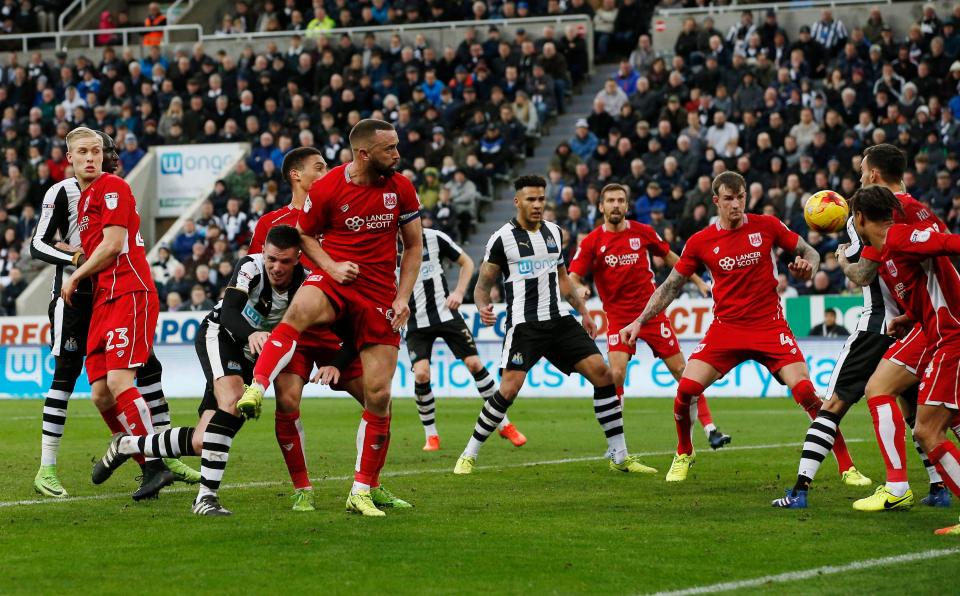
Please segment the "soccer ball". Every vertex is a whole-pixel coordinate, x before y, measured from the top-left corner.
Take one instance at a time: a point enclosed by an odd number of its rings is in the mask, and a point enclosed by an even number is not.
[[[843,229],[849,216],[849,208],[846,200],[839,194],[831,190],[821,190],[810,196],[805,204],[804,217],[810,229],[823,233],[836,233]]]

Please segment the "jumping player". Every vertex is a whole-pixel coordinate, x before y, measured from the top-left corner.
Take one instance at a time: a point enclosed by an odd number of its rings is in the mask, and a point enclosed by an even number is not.
[[[379,485],[379,476],[388,452],[390,432],[390,389],[397,362],[401,330],[410,315],[408,304],[422,259],[421,226],[419,219],[420,202],[410,181],[395,171],[399,160],[397,131],[387,122],[366,118],[355,125],[349,136],[355,161],[339,166],[313,184],[298,220],[304,254],[321,268],[309,276],[294,299],[281,324],[275,328],[258,359],[252,383],[237,405],[246,417],[259,417],[264,391],[295,354],[302,332],[314,325],[328,325],[343,318],[351,327],[363,367],[364,411],[357,435],[357,455],[354,484],[347,499],[347,510],[367,516],[385,516],[379,508],[397,506],[396,499]],[[399,233],[404,248],[398,282],[396,277],[397,237]],[[323,236],[323,252],[317,238]]]
[[[860,257],[878,263],[878,272],[909,318],[920,324],[928,343],[930,357],[923,373],[918,403],[915,436],[953,494],[960,497],[960,449],[946,438],[946,432],[960,408],[960,319],[960,276],[949,258],[960,255],[960,236],[940,232],[928,223],[898,224],[894,222],[894,213],[904,214],[901,200],[883,186],[870,186],[857,191],[852,200],[856,231],[866,245]],[[960,535],[960,524],[936,530],[940,535]]]
[[[74,293],[72,306],[67,304],[60,295],[63,276],[73,272],[84,260],[77,227],[80,189],[77,179],[72,177],[53,185],[45,194],[40,217],[35,234],[31,241],[31,255],[36,259],[56,265],[49,309],[51,328],[51,352],[56,359],[53,380],[44,402],[42,423],[41,464],[34,481],[34,489],[43,496],[63,498],[69,495],[59,481],[56,469],[57,456],[66,421],[68,403],[82,369],[92,311],[92,284],[89,278],[83,281]],[[155,428],[162,429],[170,424],[169,407],[164,397],[161,383],[162,371],[161,364],[152,352],[147,362],[137,370],[137,386],[145,398]],[[96,131],[103,141],[103,172],[112,174],[116,169],[119,159],[113,139],[103,132]],[[165,464],[177,480],[192,483],[199,482],[199,473],[177,460],[166,460]],[[112,404],[96,404],[106,407],[105,417],[115,418]],[[145,480],[161,471],[142,474]],[[151,471],[159,466],[150,462]]]
[[[714,280],[714,319],[705,337],[694,350],[680,380],[674,407],[678,438],[677,452],[666,478],[668,482],[684,481],[696,458],[690,438],[696,398],[708,387],[740,363],[750,359],[760,362],[782,383],[789,387],[796,402],[814,419],[822,403],[810,379],[806,363],[792,332],[786,324],[776,287],[775,249],[780,248],[797,256],[788,269],[799,279],[808,281],[819,266],[819,253],[773,216],[745,214],[746,189],[743,177],[734,172],[723,172],[714,179],[712,188],[719,215],[718,222],[690,236],[680,259],[663,284],[656,290],[639,317],[621,332],[622,338],[632,346],[640,336],[643,326],[666,308],[701,264],[706,266]],[[844,482],[861,481],[839,433],[835,450]]]
[[[608,184],[601,190],[599,207],[604,219],[603,225],[595,229],[580,243],[570,267],[570,279],[585,300],[590,290],[583,285],[583,279],[591,272],[606,313],[608,324],[607,334],[608,358],[618,394],[622,399],[627,366],[636,348],[620,340],[620,330],[634,320],[640,313],[655,289],[649,252],[664,259],[668,266],[673,267],[679,258],[651,226],[626,219],[629,202],[629,189],[621,184]],[[640,336],[648,345],[656,358],[661,359],[679,382],[686,362],[671,324],[666,315],[660,314],[645,326]],[[703,426],[711,448],[717,449],[731,442],[731,437],[718,430],[713,421],[705,396],[700,395],[696,401],[698,418]],[[691,277],[704,296],[709,295],[709,288],[696,274]]]
[[[111,430],[142,436],[154,430],[146,402],[134,384],[137,369],[144,366],[150,355],[159,311],[159,303],[139,229],[140,222],[135,199],[128,184],[120,177],[103,172],[103,140],[94,130],[80,126],[67,135],[68,157],[74,169],[80,191],[77,219],[80,242],[86,259],[70,276],[61,289],[61,296],[66,304],[72,306],[75,291],[85,279],[92,279],[92,316],[87,344],[85,365],[94,400]],[[137,500],[154,496],[174,478],[160,461],[145,466],[143,483],[133,497]],[[107,479],[94,474],[92,480],[97,484]]]
[[[486,400],[495,395],[496,383],[479,357],[474,339],[458,310],[474,270],[474,263],[448,235],[431,228],[423,228],[423,261],[409,304],[411,312],[405,341],[415,377],[415,395],[418,413],[426,435],[423,451],[437,451],[440,447],[440,440],[436,425],[435,401],[430,380],[430,364],[433,346],[438,339],[443,339],[458,360],[463,361],[473,377],[481,397]],[[526,437],[505,417],[498,426],[499,434],[518,447],[526,444]],[[460,267],[457,285],[452,292],[448,291],[442,260],[458,263]]]
[[[643,465],[637,456],[629,456],[623,429],[622,409],[610,369],[604,361],[593,339],[596,333],[595,325],[578,293],[570,282],[561,256],[562,236],[558,225],[543,220],[546,182],[541,176],[525,175],[514,181],[517,216],[498,230],[489,240],[474,293],[475,302],[484,325],[496,323],[490,292],[499,274],[504,276],[507,307],[506,332],[500,366],[502,371],[500,389],[485,402],[478,417],[472,436],[454,468],[455,475],[473,473],[480,447],[502,420],[517,397],[529,370],[544,357],[565,375],[577,371],[594,386],[594,411],[607,439],[609,466],[612,470],[635,473],[656,473],[656,469]],[[582,324],[560,306],[561,296],[583,316]]]

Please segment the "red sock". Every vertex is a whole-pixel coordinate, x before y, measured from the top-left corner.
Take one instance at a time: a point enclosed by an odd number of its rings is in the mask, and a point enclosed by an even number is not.
[[[101,411],[100,414],[104,420],[111,432],[111,433],[115,434],[119,432],[126,433],[126,429],[118,418],[119,414],[116,403],[105,411]],[[137,454],[131,457],[138,463],[142,465],[145,461],[144,456]]]
[[[905,423],[895,397],[891,395],[878,395],[868,399],[868,406],[870,411],[877,440],[886,468],[886,481],[891,482],[907,482],[905,438]]]
[[[153,428],[150,413],[145,401],[136,386],[129,388],[116,397],[117,403],[116,407],[119,412],[118,419],[123,426],[126,433],[135,436],[144,436],[153,432]]]
[[[681,378],[674,404],[674,414],[678,439],[677,454],[692,454],[693,450],[691,434],[694,416],[692,411],[696,406],[694,401],[698,395],[702,394],[704,387],[700,384],[687,378]]]
[[[618,385],[617,387],[616,385],[616,394],[621,403],[621,408],[622,406],[624,394],[624,388],[622,385]]]
[[[307,467],[305,451],[305,439],[299,411],[287,413],[275,411],[275,434],[295,489],[311,488]]]
[[[392,416],[387,416],[387,434],[380,450],[379,451],[380,457],[373,481],[372,479],[371,488],[374,488],[380,485],[379,477],[383,467],[384,467],[391,438],[390,427],[392,420]]]
[[[816,420],[822,403],[811,381],[806,379],[796,384],[791,390],[795,402],[803,408],[811,420]],[[845,441],[840,430],[838,429],[835,439],[833,451],[838,463],[838,468],[841,473],[850,469],[854,464],[846,446]]]
[[[355,481],[372,487],[383,464],[381,450],[385,456],[386,448],[389,438],[389,417],[381,417],[364,410],[357,434],[357,446],[358,456],[355,471]]]
[[[705,396],[701,394],[698,398],[697,403],[697,414],[700,424],[705,427],[714,423],[713,422],[712,415]]]
[[[955,496],[960,497],[960,450],[952,443],[948,439],[927,454],[929,459],[936,467],[944,482]]]
[[[294,353],[300,334],[296,329],[289,325],[281,322],[271,333],[269,339],[265,342],[262,353],[258,357],[254,370],[254,378],[265,390],[272,381],[286,366],[290,361]]]

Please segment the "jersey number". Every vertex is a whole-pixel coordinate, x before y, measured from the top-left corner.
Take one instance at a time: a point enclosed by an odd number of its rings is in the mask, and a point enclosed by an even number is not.
[[[785,345],[794,346],[795,344],[794,340],[790,337],[785,334],[786,333],[781,333],[780,336],[780,341],[781,345]]]
[[[107,331],[107,339],[106,350],[111,351],[115,349],[122,349],[128,346],[130,342],[127,336],[128,328],[118,328],[116,329]],[[115,338],[118,343],[113,343]]]
[[[670,328],[667,323],[661,323],[660,331],[662,338],[668,339],[672,336],[672,332]]]
[[[141,246],[141,247],[145,246],[145,243],[140,232],[141,231],[138,231],[135,238],[135,242],[137,246]]]

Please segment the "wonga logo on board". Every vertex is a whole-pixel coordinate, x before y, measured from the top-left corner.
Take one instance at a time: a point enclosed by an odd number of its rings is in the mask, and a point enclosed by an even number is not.
[[[181,153],[177,152],[178,153],[165,153],[160,156],[160,160],[161,174],[170,175],[183,175],[183,157]]]

